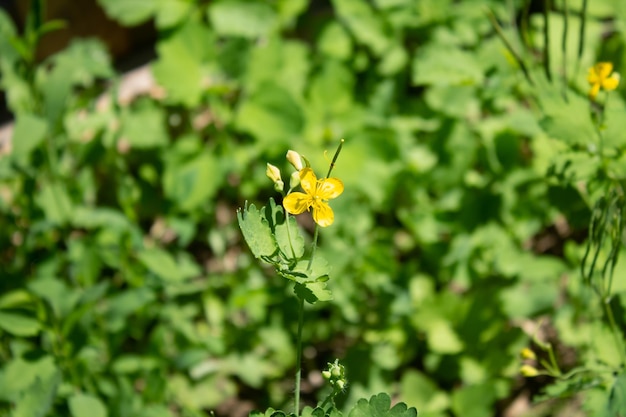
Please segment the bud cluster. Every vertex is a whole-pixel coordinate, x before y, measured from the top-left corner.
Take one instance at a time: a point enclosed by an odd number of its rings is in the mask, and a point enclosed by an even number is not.
[[[291,174],[289,186],[291,190],[298,186],[300,182],[300,171],[304,168],[303,159],[300,154],[290,149],[285,156],[288,161],[296,170]],[[284,187],[284,183],[282,179],[280,169],[272,164],[267,163],[266,176],[274,183],[274,187],[276,191],[283,193]]]
[[[347,383],[347,380],[345,374],[345,368],[343,365],[339,364],[338,359],[335,359],[334,363],[328,363],[327,369],[322,372],[323,377],[328,380],[333,389],[340,391],[344,389]]]

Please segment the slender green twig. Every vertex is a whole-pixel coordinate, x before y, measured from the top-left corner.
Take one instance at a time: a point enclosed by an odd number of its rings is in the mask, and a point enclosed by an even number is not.
[[[498,35],[521,69],[525,77],[529,83],[534,86],[534,83],[526,66],[523,59],[513,47],[505,35],[502,28],[498,22],[496,17],[492,10],[487,7],[486,9],[486,13],[497,35]]]
[[[568,0],[563,0],[563,16],[564,20],[563,24],[562,43],[561,42],[563,64],[562,62],[563,79],[564,83],[563,88],[563,96],[565,101],[568,101],[567,95],[568,83],[567,60],[567,43],[568,33],[569,13]]]
[[[520,36],[522,43],[526,50],[531,50],[533,42],[532,39],[532,35],[528,28],[529,28],[529,16],[531,0],[525,0],[520,21]]]
[[[576,74],[580,67],[582,56],[584,49],[585,38],[586,26],[587,4],[587,0],[583,0],[581,12],[581,22],[579,34],[579,39],[577,59]]]
[[[615,340],[616,346],[619,352],[620,357],[622,365],[626,363],[626,353],[624,350],[623,337],[623,333],[620,338],[621,331],[617,327],[614,316],[612,310],[610,306],[610,296],[606,295],[608,296],[601,300],[605,314],[611,330],[611,332]]]
[[[553,81],[552,80],[550,65],[550,25],[549,12],[551,7],[550,0],[544,0],[543,17],[544,15],[544,28],[543,32],[544,38],[543,61],[545,75],[549,82]]]
[[[296,341],[297,344],[296,349],[297,354],[296,363],[295,391],[294,404],[294,413],[296,417],[300,416],[299,415],[300,407],[300,393],[301,379],[302,363],[301,365],[302,357],[302,332],[304,321],[304,297],[298,297],[299,301],[297,340]]]
[[[310,273],[312,267],[313,259],[314,259],[317,246],[317,242],[319,233],[319,227],[316,222],[314,231],[314,235],[312,244],[311,255],[308,264],[307,269]]]
[[[343,144],[345,141],[346,140],[342,139],[341,138],[340,143],[336,151],[329,167],[329,169],[326,177],[329,178],[332,171],[335,165],[335,163],[342,149],[343,145]]]

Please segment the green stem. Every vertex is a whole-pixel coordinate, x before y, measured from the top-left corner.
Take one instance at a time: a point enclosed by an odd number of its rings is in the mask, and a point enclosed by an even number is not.
[[[530,73],[524,62],[523,58],[517,52],[504,33],[504,31],[498,22],[496,17],[494,13],[490,8],[486,8],[486,13],[496,33],[501,40],[504,44],[507,49],[511,54],[519,66],[523,73],[526,79],[530,85],[535,85],[530,75]]]
[[[297,349],[296,367],[295,387],[294,410],[295,417],[299,417],[300,406],[300,394],[301,376],[302,366],[301,362],[302,358],[302,332],[304,321],[304,298],[298,297],[299,301],[298,321],[297,340],[296,339],[297,344],[296,351]]]
[[[335,165],[335,163],[340,153],[343,146],[343,144],[345,141],[346,140],[342,139],[341,138],[340,143],[336,151],[329,167],[329,170],[327,174],[326,178],[329,178],[332,171]]]
[[[311,271],[312,267],[313,260],[315,256],[317,246],[317,242],[319,233],[319,225],[316,223],[314,231],[314,235],[312,244],[311,255],[308,263],[307,270],[309,272]]]
[[[543,58],[544,70],[546,77],[549,82],[552,82],[551,70],[550,65],[550,31],[549,14],[551,7],[550,0],[544,0],[544,7],[543,11],[544,19],[544,29],[543,33],[544,37],[544,45]]]
[[[285,219],[287,228],[287,232],[290,248],[292,253],[292,257],[295,263],[296,258],[295,251],[296,250],[294,250],[291,236],[290,227],[289,214],[285,209]]]
[[[610,297],[603,297],[602,302],[604,311],[606,316],[612,333],[615,340],[616,346],[619,352],[622,364],[626,364],[626,354],[624,351],[623,341],[619,335],[619,329],[618,329],[615,321],[614,316],[610,307]]]
[[[563,64],[562,68],[564,85],[563,86],[563,95],[566,102],[568,101],[567,94],[568,81],[567,62],[567,43],[568,33],[569,9],[567,0],[563,0],[563,19],[564,17],[563,25],[562,43],[561,45],[563,58]]]
[[[579,39],[577,59],[576,73],[578,73],[580,66],[582,57],[584,50],[586,27],[587,4],[588,2],[587,0],[583,0],[581,14],[581,22],[579,34]]]

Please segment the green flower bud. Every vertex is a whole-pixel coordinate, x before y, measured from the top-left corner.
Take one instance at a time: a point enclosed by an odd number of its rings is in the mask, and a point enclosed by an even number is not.
[[[269,163],[267,163],[266,176],[276,184],[279,180],[282,184],[282,180],[280,170],[275,166]]]
[[[303,169],[303,165],[301,156],[296,151],[290,150],[287,153],[286,157],[287,159],[294,168],[298,171],[299,171]]]
[[[290,188],[293,189],[299,185],[300,183],[300,172],[298,171],[296,171],[292,173],[290,177]]]

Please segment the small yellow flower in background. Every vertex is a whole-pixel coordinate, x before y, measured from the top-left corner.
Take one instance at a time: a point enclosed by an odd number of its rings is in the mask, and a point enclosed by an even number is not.
[[[281,173],[279,169],[275,166],[269,163],[267,163],[266,174],[269,179],[273,181],[276,190],[280,192],[283,190],[284,184],[281,177]]]
[[[286,153],[286,158],[297,171],[299,171],[303,169],[302,159],[300,155],[296,151],[290,150]]]
[[[520,372],[523,376],[528,377],[534,377],[539,375],[539,371],[534,367],[530,365],[522,365],[520,368]]]
[[[322,227],[326,227],[332,224],[334,220],[334,214],[327,201],[340,195],[344,189],[343,183],[338,178],[329,178],[318,180],[315,174],[311,168],[304,168],[299,171],[300,175],[300,184],[305,193],[297,192],[290,193],[284,198],[283,205],[287,212],[296,215],[308,210],[313,209],[312,215],[315,222]]]
[[[532,350],[528,348],[524,348],[520,353],[521,357],[524,359],[534,360],[536,359],[536,355]]]
[[[613,64],[610,62],[599,62],[589,69],[587,80],[591,86],[589,93],[590,99],[595,100],[598,93],[601,88],[607,91],[615,90],[619,86],[620,75],[613,71]]]

